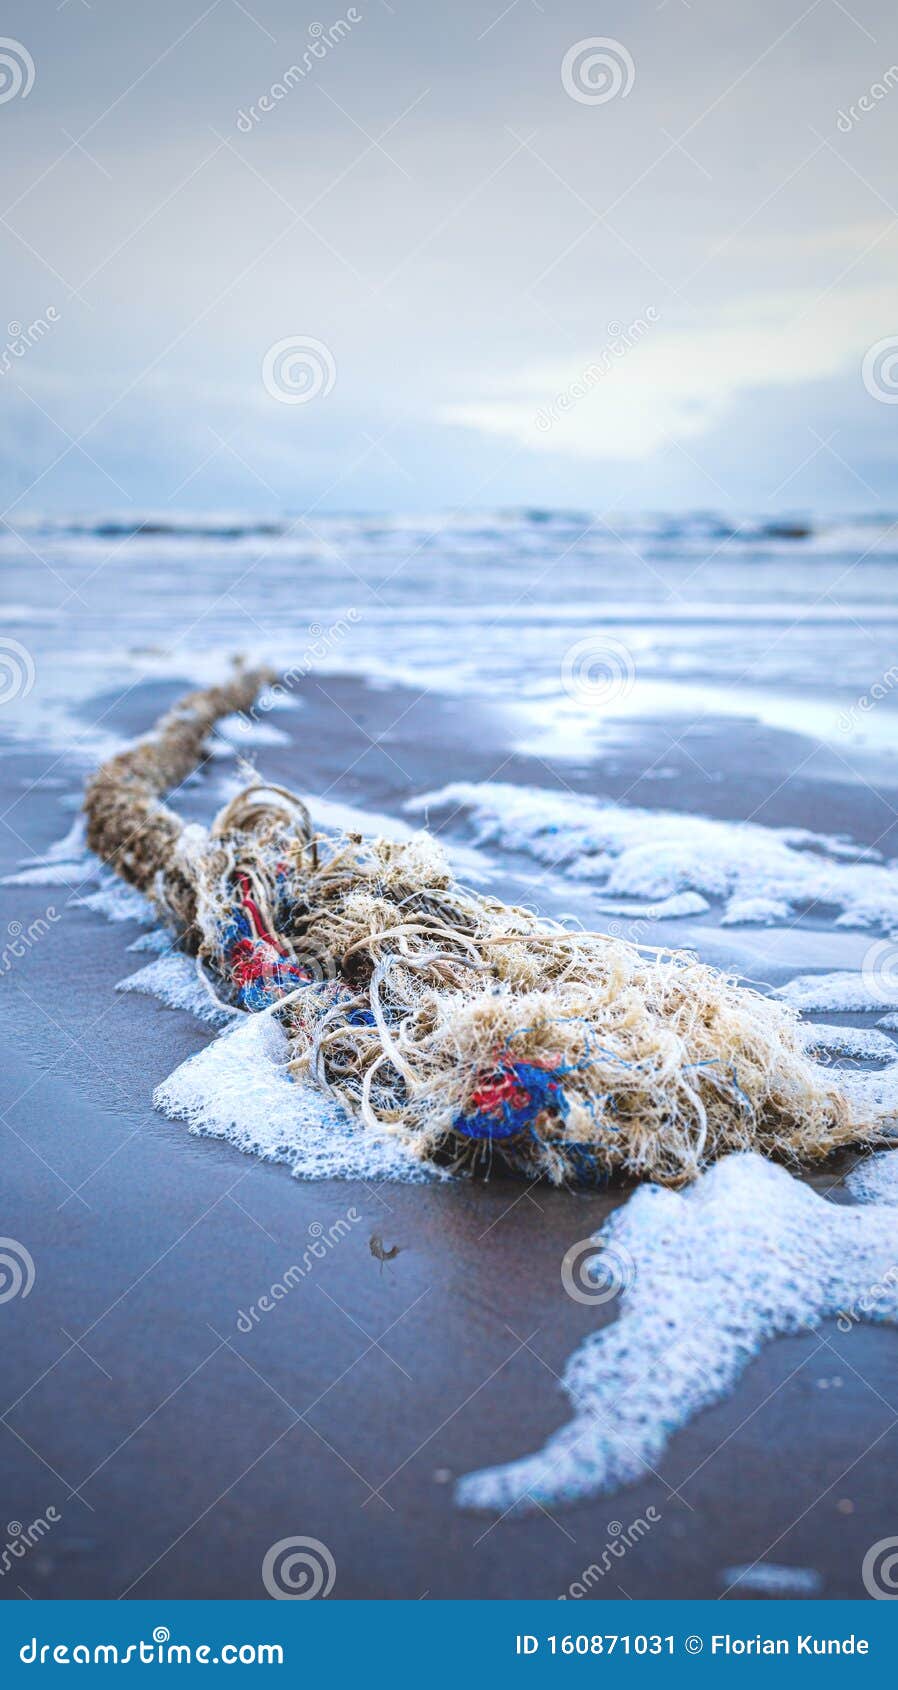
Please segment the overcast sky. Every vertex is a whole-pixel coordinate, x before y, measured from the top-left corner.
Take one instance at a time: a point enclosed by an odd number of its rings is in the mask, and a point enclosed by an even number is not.
[[[356,0],[61,0],[8,0],[0,49],[0,132],[3,138],[2,253],[8,344],[37,324],[21,357],[0,357],[0,492],[10,513],[146,509],[346,510],[513,506],[855,510],[897,508],[898,365],[880,341],[898,343],[898,13],[884,0],[642,0]]]

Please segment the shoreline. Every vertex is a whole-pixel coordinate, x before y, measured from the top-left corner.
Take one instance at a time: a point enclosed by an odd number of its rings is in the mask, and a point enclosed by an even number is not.
[[[305,1184],[212,1140],[198,1140],[151,1109],[151,1088],[211,1035],[185,1014],[113,988],[136,964],[127,949],[138,930],[72,907],[10,976],[16,1006],[2,1071],[7,1190],[4,1231],[28,1244],[38,1270],[32,1295],[9,1305],[10,1365],[0,1457],[11,1519],[28,1522],[57,1505],[63,1520],[21,1564],[21,1584],[33,1596],[264,1596],[258,1568],[275,1540],[299,1532],[327,1542],[338,1564],[335,1597],[560,1596],[596,1561],[612,1527],[658,1511],[661,1520],[590,1593],[591,1597],[721,1595],[721,1569],[752,1562],[792,1520],[774,1559],[820,1571],[822,1596],[858,1596],[863,1552],[885,1529],[880,1473],[895,1450],[887,1404],[898,1332],[866,1326],[851,1332],[850,1367],[826,1346],[841,1341],[834,1325],[768,1345],[731,1395],[674,1436],[659,1477],[534,1517],[495,1520],[460,1511],[451,1500],[453,1478],[537,1448],[568,1416],[557,1378],[573,1349],[615,1311],[579,1308],[559,1288],[559,1259],[628,1196],[625,1187],[589,1194],[525,1190],[515,1180],[372,1188],[341,1181]],[[428,700],[429,742],[409,717],[385,750],[376,736],[409,699],[345,684],[276,722],[291,744],[259,748],[259,763],[271,777],[323,790],[371,737],[338,797],[366,808],[395,809],[405,781],[437,785],[461,768],[473,780],[502,749],[504,727]],[[243,1334],[236,1320],[303,1253],[312,1226],[335,1228],[352,1206],[361,1218],[315,1271]],[[20,841],[5,837],[3,868],[67,830],[58,788],[34,789]],[[27,919],[56,898],[56,889],[0,887],[0,924]],[[177,688],[134,693],[113,723],[123,734],[138,731]],[[41,768],[41,758],[13,748],[13,780]],[[208,780],[183,795],[192,813],[213,802]],[[383,1265],[368,1250],[374,1231],[401,1253]],[[583,788],[606,785],[601,765],[578,776]],[[359,728],[335,727],[349,703]],[[0,1597],[22,1595],[0,1579]]]

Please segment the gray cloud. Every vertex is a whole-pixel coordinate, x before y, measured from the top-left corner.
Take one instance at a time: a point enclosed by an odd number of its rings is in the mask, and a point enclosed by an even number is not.
[[[399,0],[293,6],[282,0],[162,1],[125,11],[113,0],[67,0],[59,11],[12,3],[4,27],[35,62],[31,93],[0,103],[4,147],[3,242],[8,323],[27,328],[54,306],[59,320],[0,376],[4,503],[16,510],[135,505],[356,508],[526,504],[887,506],[895,467],[894,408],[868,393],[860,376],[865,347],[898,332],[891,162],[898,128],[897,29],[885,0],[725,8],[700,0],[629,6],[465,0],[448,10]],[[323,341],[337,366],[333,390],[304,404],[285,403],[265,390],[260,371],[269,346],[284,339]],[[633,60],[632,88],[598,104],[573,99],[562,84],[561,61],[577,41],[608,36]],[[605,357],[610,338],[652,308],[652,330],[547,431],[532,418]]]

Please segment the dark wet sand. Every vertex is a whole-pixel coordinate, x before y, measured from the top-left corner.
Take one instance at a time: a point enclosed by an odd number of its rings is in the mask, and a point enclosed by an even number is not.
[[[824,1597],[863,1596],[859,1567],[869,1545],[898,1531],[894,1473],[898,1451],[898,1332],[864,1327],[777,1341],[751,1366],[734,1394],[672,1438],[658,1475],[609,1497],[499,1523],[457,1510],[451,1477],[531,1450],[568,1417],[557,1375],[581,1338],[614,1312],[580,1307],[562,1294],[558,1267],[568,1244],[591,1233],[625,1192],[572,1196],[504,1181],[436,1187],[303,1184],[220,1143],[197,1139],[150,1108],[151,1088],[210,1035],[192,1019],[142,997],[113,993],[114,984],[148,959],[126,953],[138,929],[69,906],[63,888],[0,888],[0,933],[55,906],[64,916],[5,976],[0,1072],[4,1174],[0,1232],[25,1243],[37,1266],[32,1294],[0,1306],[4,1343],[0,1468],[5,1521],[27,1524],[54,1506],[62,1521],[0,1580],[1,1597],[264,1597],[259,1566],[273,1541],[298,1534],[322,1539],[337,1560],[336,1597],[555,1597],[566,1591],[624,1527],[654,1507],[661,1520],[590,1589],[592,1597],[719,1596],[723,1568],[763,1558],[819,1571]],[[457,778],[552,779],[544,764],[506,757],[507,727],[457,700],[439,710],[409,693],[364,690],[349,680],[307,685],[304,712],[271,718],[293,742],[258,754],[265,772],[368,808],[396,809],[406,792]],[[768,798],[760,819],[878,838],[889,798],[848,783],[821,763],[815,779],[779,790],[783,738],[746,725],[744,744],[704,734],[703,777],[685,761],[675,803],[718,814],[743,815]],[[55,759],[15,753],[7,759],[2,870],[61,836],[71,821],[55,785],[25,790]],[[305,1250],[313,1225],[328,1228],[354,1206],[362,1220],[249,1334],[236,1321]],[[109,719],[124,732],[140,731],[177,688],[141,687]],[[616,768],[564,770],[570,786],[612,794],[627,785],[629,751],[620,747]],[[671,783],[644,783],[630,801],[671,805]],[[401,1254],[383,1269],[368,1250],[373,1231]],[[186,794],[197,811],[213,801],[207,784]]]

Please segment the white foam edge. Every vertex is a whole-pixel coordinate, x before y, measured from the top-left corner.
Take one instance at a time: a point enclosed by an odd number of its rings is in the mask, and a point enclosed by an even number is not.
[[[601,1308],[610,1301],[608,1287],[618,1285],[618,1319],[587,1337],[567,1363],[561,1382],[573,1415],[537,1452],[465,1475],[455,1493],[460,1506],[496,1514],[519,1513],[614,1491],[655,1471],[672,1434],[731,1391],[752,1357],[775,1336],[813,1331],[823,1319],[858,1309],[868,1321],[898,1321],[898,1276],[895,1272],[895,1205],[898,1200],[898,1154],[882,1152],[851,1175],[849,1189],[862,1203],[835,1204],[752,1151],[727,1156],[682,1193],[646,1184],[593,1237],[599,1253],[582,1277]]]
[[[17,870],[2,877],[0,884],[13,887],[18,886],[65,886],[71,889],[82,885],[95,877],[83,862],[41,862],[30,868]]]
[[[634,919],[653,920],[680,918],[703,913],[710,908],[708,900],[699,893],[687,891],[677,893],[653,903],[642,903],[601,899],[596,906],[601,913]]]
[[[443,1178],[441,1171],[419,1160],[398,1136],[377,1134],[357,1122],[309,1084],[292,1080],[287,1069],[289,1047],[286,1035],[273,1015],[265,1011],[241,1019],[177,1068],[154,1092],[154,1105],[173,1119],[183,1120],[194,1134],[225,1140],[243,1152],[267,1161],[287,1164],[296,1178],[313,1179],[395,1180],[421,1182]]]
[[[816,1596],[824,1586],[822,1576],[816,1569],[784,1565],[763,1561],[727,1568],[720,1574],[720,1583],[728,1595],[732,1590],[752,1591],[764,1596],[807,1598]]]
[[[778,988],[778,995],[793,1007],[803,1012],[861,1013],[884,1010],[895,1010],[898,992],[885,970],[878,977],[875,970],[866,968],[859,971],[842,970],[809,974],[799,974]],[[882,941],[893,953],[896,949],[895,941]]]
[[[779,925],[811,906],[836,910],[836,925],[865,929],[898,927],[898,864],[879,861],[877,854],[836,836],[662,809],[649,810],[579,793],[511,783],[461,781],[409,799],[404,807],[412,814],[447,808],[464,816],[476,845],[496,845],[565,872],[566,878],[594,886],[603,900],[642,900],[648,904],[689,892],[722,904],[721,925]]]
[[[64,836],[50,845],[44,852],[37,853],[22,861],[16,870],[0,879],[0,884],[13,886],[44,885],[51,886],[60,885],[79,886],[98,877],[100,862],[85,846],[85,818],[79,813]]]
[[[128,952],[150,952],[162,954],[174,951],[176,941],[172,935],[164,926],[142,931],[127,947]]]
[[[283,746],[290,743],[289,735],[282,729],[271,723],[261,721],[248,714],[244,716],[236,713],[219,719],[208,741],[207,757],[230,757],[246,748]]]
[[[836,1026],[814,1023],[808,1023],[801,1026],[806,1048],[810,1051],[861,1060],[880,1061],[892,1064],[898,1062],[898,1045],[884,1033],[876,1029]]]
[[[170,950],[133,974],[118,982],[115,989],[121,992],[133,992],[155,997],[167,1007],[186,1011],[208,1024],[219,1026],[227,1024],[233,1017],[233,1012],[217,1006],[198,976],[195,964],[184,954],[174,950]]]
[[[101,915],[111,922],[135,921],[145,926],[152,926],[158,921],[157,913],[150,901],[134,887],[111,874],[100,876],[100,885],[96,890],[71,900],[72,907],[83,907]]]

